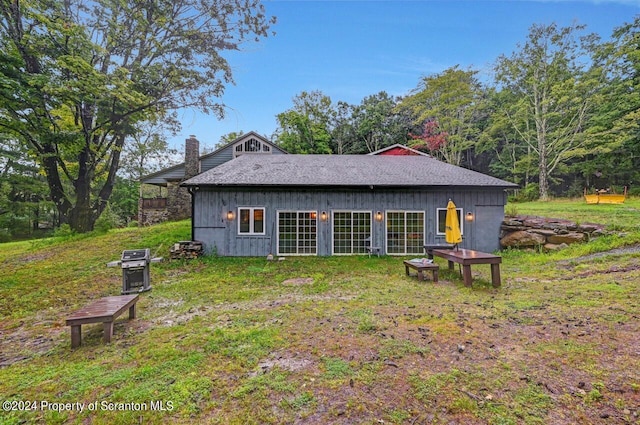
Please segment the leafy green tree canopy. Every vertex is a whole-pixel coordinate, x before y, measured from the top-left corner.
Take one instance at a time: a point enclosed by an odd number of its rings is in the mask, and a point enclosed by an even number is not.
[[[485,90],[476,77],[477,71],[471,70],[463,70],[457,66],[447,69],[441,73],[425,77],[411,95],[402,101],[399,108],[411,111],[414,118],[414,123],[421,126],[428,122],[437,122],[439,132],[447,134],[446,143],[441,143],[435,153],[446,162],[456,165],[462,165],[464,152],[471,148],[478,139],[480,131],[478,123],[483,112],[486,107]]]
[[[303,91],[293,99],[293,108],[277,115],[279,127],[276,133],[277,144],[290,153],[303,154],[324,154],[331,153],[330,143],[331,137],[330,123],[333,112],[331,98],[318,91],[309,92]]]
[[[176,108],[191,107],[222,116],[225,109],[220,99],[226,85],[233,82],[231,68],[221,53],[227,50],[238,50],[243,44],[265,37],[274,19],[267,17],[259,0],[156,0],[129,2],[114,0],[7,0],[0,3],[0,131],[23,142],[36,156],[46,176],[51,198],[55,204],[62,222],[68,222],[76,232],[90,231],[110,197],[120,163],[120,153],[128,136],[143,122],[163,119]]]
[[[580,36],[585,26],[576,25],[564,27],[552,25],[533,25],[524,44],[509,57],[502,55],[495,66],[497,82],[501,90],[510,91],[514,101],[504,104],[504,109],[497,112],[504,115],[521,143],[525,144],[537,161],[540,198],[546,201],[549,197],[550,181],[554,173],[562,169],[570,159],[584,155],[585,140],[583,130],[594,109],[603,80],[596,61],[592,61],[596,40],[594,35]]]

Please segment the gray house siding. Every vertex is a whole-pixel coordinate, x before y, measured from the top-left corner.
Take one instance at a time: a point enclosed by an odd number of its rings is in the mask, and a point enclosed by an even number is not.
[[[223,164],[224,163],[233,159],[233,149],[235,145],[231,144],[221,149],[214,154],[216,155],[206,155],[201,158],[201,173],[211,169]],[[275,146],[270,145],[271,150],[271,154],[284,154],[287,153]]]
[[[277,255],[278,232],[277,225],[278,211],[317,211],[317,256],[333,255],[333,236],[332,213],[336,211],[371,211],[372,246],[382,247],[383,252],[387,251],[386,214],[390,211],[424,211],[424,241],[429,244],[444,243],[444,235],[437,235],[437,210],[445,208],[449,199],[453,200],[458,208],[462,209],[463,216],[470,212],[474,214],[474,222],[463,221],[463,241],[461,247],[491,252],[499,249],[499,226],[503,219],[506,196],[503,188],[480,188],[472,190],[461,188],[408,189],[404,188],[358,189],[333,188],[308,190],[275,188],[244,189],[201,187],[194,192],[193,238],[204,242],[207,250],[223,256],[265,256],[270,253]],[[238,207],[265,207],[264,235],[238,235]],[[321,221],[320,215],[324,210],[328,215],[328,221]],[[374,218],[379,210],[384,215],[381,222]],[[228,210],[237,215],[231,220],[226,219]]]

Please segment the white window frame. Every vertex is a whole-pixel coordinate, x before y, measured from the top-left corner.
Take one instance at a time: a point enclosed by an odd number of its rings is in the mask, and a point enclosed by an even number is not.
[[[266,235],[266,207],[243,207],[237,207],[237,233],[239,236]],[[241,210],[249,210],[249,232],[241,232]],[[262,210],[263,228],[262,232],[256,232],[254,228],[255,224],[255,210]]]
[[[407,255],[413,255],[418,254],[423,252],[424,247],[424,243],[426,240],[426,211],[422,210],[386,210],[385,213],[385,251],[387,255],[396,255],[400,256]],[[407,225],[406,218],[407,214],[411,214],[414,213],[422,214],[423,222],[422,224],[423,230],[422,236],[423,242],[422,246],[420,248],[420,252],[407,252]],[[388,239],[389,231],[388,226],[390,222],[389,218],[389,214],[397,214],[400,213],[404,214],[405,219],[404,230],[404,248],[403,252],[389,252],[389,237]]]
[[[440,231],[440,211],[445,211],[446,213],[447,208],[437,208],[436,211],[436,235],[440,236],[444,236],[446,233]],[[459,228],[460,226],[461,235],[464,235],[464,213],[462,208],[457,208],[456,206],[456,211],[459,212]],[[445,212],[445,216],[446,218],[446,214]]]
[[[299,256],[318,256],[318,212],[313,210],[276,210],[276,227],[277,231],[276,238],[276,251],[278,255]],[[296,214],[296,253],[281,253],[280,248],[280,213],[292,213]],[[300,239],[300,218],[299,214],[310,214],[310,218],[315,221],[315,244],[314,248],[315,252],[300,252],[300,247],[298,242]]]
[[[366,249],[363,253],[358,252],[354,252],[353,239],[354,232],[353,231],[353,224],[351,230],[351,252],[347,253],[335,253],[335,225],[336,221],[335,216],[336,213],[351,213],[352,219],[355,212],[359,214],[363,213],[369,215],[369,233],[368,237],[372,239],[373,237],[373,227],[374,223],[373,218],[373,212],[369,210],[331,210],[331,245],[332,255],[362,255],[367,254]]]

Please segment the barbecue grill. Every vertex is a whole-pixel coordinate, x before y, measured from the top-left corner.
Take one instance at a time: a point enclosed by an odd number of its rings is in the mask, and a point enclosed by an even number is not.
[[[122,272],[122,294],[132,294],[151,290],[150,279],[150,262],[162,262],[162,257],[151,258],[150,253],[150,249],[146,249],[124,250],[120,260],[111,262],[106,265],[109,267],[121,266]]]

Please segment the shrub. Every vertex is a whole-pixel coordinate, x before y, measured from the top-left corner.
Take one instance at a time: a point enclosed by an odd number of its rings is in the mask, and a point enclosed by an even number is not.
[[[535,200],[539,199],[539,185],[536,183],[530,183],[511,197],[509,199],[510,201],[519,202],[535,201]]]
[[[75,233],[71,228],[69,224],[65,223],[63,224],[62,224],[54,231],[53,236],[56,237],[60,237],[64,238],[69,237],[75,235]]]
[[[124,225],[124,221],[116,211],[111,207],[110,203],[107,203],[106,207],[100,216],[95,222],[94,229],[99,232],[106,232],[111,229],[125,226]]]

